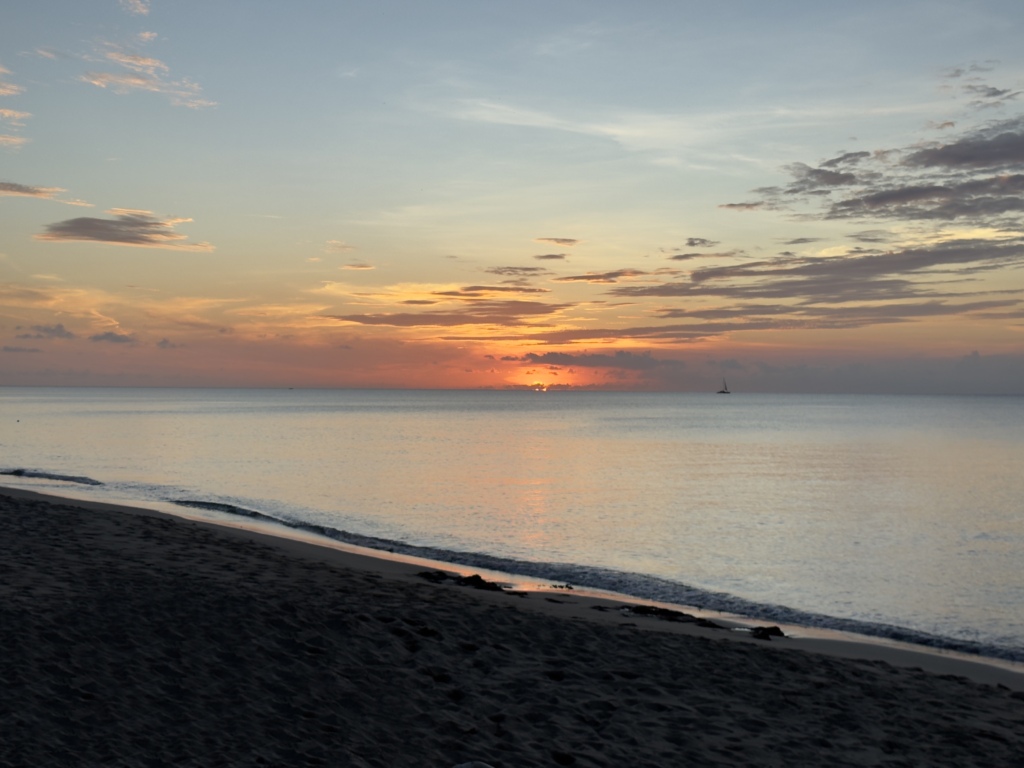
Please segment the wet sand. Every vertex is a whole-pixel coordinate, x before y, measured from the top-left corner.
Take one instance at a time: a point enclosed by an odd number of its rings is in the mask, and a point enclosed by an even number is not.
[[[475,760],[494,766],[855,765],[929,766],[1024,765],[1024,693],[1018,676],[996,670],[967,678],[959,674],[971,667],[939,658],[930,672],[874,659],[823,655],[821,643],[784,638],[765,641],[719,629],[631,614],[611,603],[564,592],[517,595],[420,578],[421,567],[143,511],[0,489],[0,766],[207,766],[222,765],[451,766]],[[861,647],[832,645],[832,654],[862,657]]]

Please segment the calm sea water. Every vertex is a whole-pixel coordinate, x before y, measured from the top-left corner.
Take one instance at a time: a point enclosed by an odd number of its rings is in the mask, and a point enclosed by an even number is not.
[[[80,389],[0,389],[0,471],[26,470],[25,475],[0,476],[2,484],[103,499],[216,504],[228,515],[258,513],[340,538],[461,563],[785,622],[851,630],[1024,661],[1024,398],[401,391]]]

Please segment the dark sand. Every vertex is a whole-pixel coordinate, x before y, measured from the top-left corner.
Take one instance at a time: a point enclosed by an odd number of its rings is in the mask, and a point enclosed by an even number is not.
[[[773,766],[1024,766],[1024,692],[890,665],[886,662],[835,658],[785,647],[787,640],[738,642],[720,630],[646,631],[657,622],[589,609],[573,596],[515,596],[420,580],[418,568],[153,514],[0,490],[0,766],[451,766],[476,759],[500,767],[744,765]]]

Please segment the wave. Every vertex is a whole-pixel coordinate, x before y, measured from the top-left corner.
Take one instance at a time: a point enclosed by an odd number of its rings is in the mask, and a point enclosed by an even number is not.
[[[846,632],[943,650],[1016,662],[1024,662],[1024,649],[946,637],[895,625],[850,619],[809,612],[780,605],[759,603],[726,593],[710,591],[654,576],[589,565],[512,559],[492,555],[411,544],[402,541],[370,536],[301,521],[283,519],[231,504],[194,500],[166,499],[177,505],[204,509],[276,523],[290,528],[320,535],[347,544],[460,565],[623,594],[631,597],[727,613],[767,622]]]
[[[89,477],[81,476],[64,475],[42,471],[22,469],[18,469],[4,470],[0,471],[0,475],[54,480],[71,483],[94,486],[102,486],[102,482]]]

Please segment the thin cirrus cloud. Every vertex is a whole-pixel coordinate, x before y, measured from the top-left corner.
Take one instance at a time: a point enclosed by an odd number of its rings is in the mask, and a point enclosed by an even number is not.
[[[0,111],[0,123],[4,123],[15,129],[23,127],[26,119],[31,117],[30,113],[3,107]],[[10,75],[11,71],[0,65],[0,97],[9,96],[16,96],[24,92],[24,88],[5,79],[4,75]],[[26,144],[30,140],[25,137],[7,133],[0,133],[0,147],[17,148]]]
[[[524,293],[531,294],[550,293],[549,289],[533,287],[526,285],[515,284],[498,286],[482,285],[472,285],[453,290],[432,292],[432,295],[459,298],[480,298],[491,294]]]
[[[150,3],[146,0],[120,0],[120,4],[123,9],[128,12],[135,15],[147,15],[150,10]]]
[[[25,121],[32,116],[31,113],[27,112],[10,109],[0,109],[0,121],[5,122],[15,127],[24,127]]]
[[[557,245],[565,247],[574,247],[582,241],[573,238],[557,237],[541,237],[539,238],[535,238],[535,242],[551,243]]]
[[[48,225],[45,232],[35,235],[35,239],[46,241],[92,241],[127,246],[198,252],[209,252],[215,249],[210,243],[186,243],[187,236],[174,231],[176,225],[193,221],[189,218],[158,218],[150,211],[127,209],[112,209],[106,212],[113,215],[113,220],[88,217],[75,218]]]
[[[90,71],[81,76],[82,81],[104,89],[109,89],[122,95],[135,91],[145,91],[167,95],[174,105],[197,109],[215,106],[215,102],[201,96],[202,89],[198,84],[186,78],[174,80],[168,78],[169,68],[163,61],[131,52],[116,43],[103,43],[101,60],[121,67],[123,71],[108,72],[100,71]],[[145,33],[137,38],[142,43],[150,42],[154,37],[149,33]]]
[[[0,96],[14,96],[25,92],[23,87],[7,81],[4,77],[6,75],[12,75],[11,71],[0,65]]]
[[[656,368],[685,368],[685,362],[680,360],[655,358],[648,353],[639,354],[623,350],[619,350],[611,354],[595,353],[572,354],[563,352],[529,353],[522,356],[505,356],[502,360],[545,365],[624,369],[629,370],[650,370]]]
[[[499,326],[503,327],[531,325],[528,320],[552,315],[569,308],[571,304],[547,304],[540,302],[520,300],[483,300],[469,302],[459,310],[441,310],[418,313],[384,313],[374,314],[328,315],[331,319],[362,325],[377,325],[397,327],[453,327],[471,325]]]
[[[329,253],[340,253],[355,250],[355,246],[351,245],[340,240],[328,240],[325,244],[325,251]]]
[[[68,190],[58,187],[44,187],[8,182],[0,182],[0,196],[26,197],[40,199],[51,200],[69,205],[88,207],[93,207],[90,203],[78,200],[66,200],[58,198],[57,195]]]
[[[573,282],[596,283],[615,283],[624,278],[628,278],[645,276],[649,274],[648,272],[631,268],[621,269],[598,273],[588,273],[581,275],[569,276],[554,278],[554,282]]]

